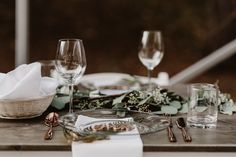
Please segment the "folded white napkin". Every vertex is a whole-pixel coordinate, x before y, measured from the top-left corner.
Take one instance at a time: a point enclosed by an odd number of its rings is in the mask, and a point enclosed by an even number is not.
[[[28,64],[29,65],[25,64],[19,66],[15,69],[14,70],[7,73],[6,74],[0,73],[0,99],[22,99],[33,98],[37,98],[55,93],[56,93],[56,89],[58,85],[57,80],[52,78],[46,77],[41,77],[41,64],[37,62],[34,63]]]
[[[110,136],[110,139],[108,140],[94,141],[96,142],[90,143],[76,142],[72,142],[72,156],[75,157],[142,157],[143,155],[143,144],[139,134],[135,135],[131,135],[115,136],[117,135]],[[79,115],[79,116],[76,122],[76,126],[78,126],[90,122],[103,120],[105,119],[98,119]],[[136,131],[137,133],[137,130],[133,130],[131,131]]]

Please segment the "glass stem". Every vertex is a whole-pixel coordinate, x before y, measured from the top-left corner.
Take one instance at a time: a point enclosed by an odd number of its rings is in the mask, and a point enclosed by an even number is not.
[[[152,70],[148,69],[148,90],[151,90],[151,74]]]
[[[69,113],[73,113],[73,97],[74,85],[73,84],[69,84],[69,95],[70,99],[69,106]]]

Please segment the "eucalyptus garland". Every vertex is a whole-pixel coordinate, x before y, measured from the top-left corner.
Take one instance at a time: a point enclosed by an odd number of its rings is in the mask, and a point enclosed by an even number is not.
[[[108,108],[119,109],[117,110],[124,109],[133,110],[137,111],[146,112],[153,112],[157,114],[177,114],[178,111],[183,113],[187,112],[186,104],[186,100],[181,96],[177,95],[173,92],[170,92],[166,89],[157,88],[151,92],[144,91],[140,90],[134,90],[127,93],[122,94],[118,95],[106,96],[97,93],[96,97],[90,97],[91,92],[76,92],[74,95],[74,107],[80,110],[95,109]],[[62,94],[58,94],[54,100],[53,106],[59,109],[63,109],[63,103],[66,102],[65,98],[69,98],[67,96]],[[60,101],[64,101],[61,104]]]
[[[103,95],[98,92],[95,95],[92,91],[80,92],[76,91],[74,94],[74,107],[80,110],[95,109],[101,109],[101,108],[122,110],[123,109],[133,110],[137,111],[146,112],[151,112],[157,114],[171,114],[173,115],[179,113],[187,113],[188,109],[188,104],[187,106],[188,101],[179,95],[178,95],[173,92],[171,92],[166,89],[157,88],[151,92],[140,90],[134,90],[127,93],[122,94],[118,95]],[[232,115],[236,110],[236,105],[232,99],[229,94],[221,93],[219,96],[219,112],[225,114]],[[53,100],[52,105],[53,106],[58,109],[63,109],[68,102],[69,102],[69,98],[67,94],[58,93]]]

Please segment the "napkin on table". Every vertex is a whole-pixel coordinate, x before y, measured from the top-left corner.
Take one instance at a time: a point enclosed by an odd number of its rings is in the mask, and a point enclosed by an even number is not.
[[[135,135],[131,135],[115,136],[117,135],[110,136],[110,139],[108,140],[95,141],[92,143],[84,143],[80,141],[78,142],[72,142],[72,156],[75,157],[142,157],[143,155],[143,144],[140,135],[136,134]],[[79,117],[78,117],[75,125],[77,126],[91,122],[95,121],[99,121],[103,119],[101,119],[93,118],[85,116],[79,115]],[[134,131],[138,131],[136,130],[131,130]]]
[[[37,98],[55,93],[58,84],[56,79],[51,78],[47,77],[41,77],[41,64],[37,62],[29,64],[24,64],[19,66],[15,69],[5,74],[4,73],[0,73],[0,99],[18,99]]]

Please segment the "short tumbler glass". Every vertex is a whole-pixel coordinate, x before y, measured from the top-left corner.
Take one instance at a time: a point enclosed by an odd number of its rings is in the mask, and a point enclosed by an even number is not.
[[[187,118],[187,125],[191,127],[206,128],[215,128],[217,123],[218,109],[218,88],[216,85],[204,83],[198,83],[194,84],[189,85],[189,104]]]

